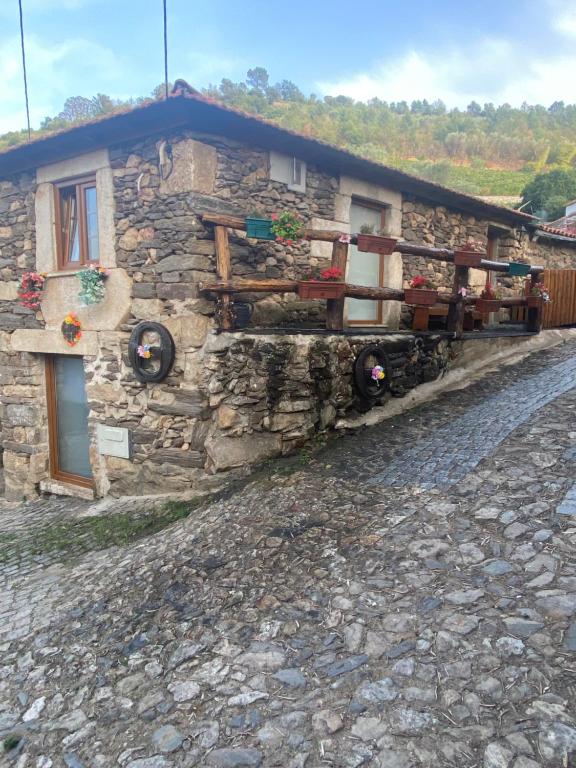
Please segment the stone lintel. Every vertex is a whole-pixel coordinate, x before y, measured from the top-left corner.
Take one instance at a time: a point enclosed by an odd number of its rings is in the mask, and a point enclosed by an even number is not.
[[[98,356],[98,334],[94,331],[83,331],[81,339],[75,346],[69,346],[65,341],[60,330],[17,329],[12,335],[11,342],[13,351],[41,354],[51,354],[85,356]]]

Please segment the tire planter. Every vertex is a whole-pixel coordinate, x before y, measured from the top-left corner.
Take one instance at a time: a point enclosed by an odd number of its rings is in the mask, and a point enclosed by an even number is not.
[[[426,289],[419,289],[409,288],[405,290],[405,303],[412,305],[423,306],[432,306],[437,303],[438,293],[436,290]]]
[[[474,251],[460,250],[456,250],[454,253],[454,266],[463,266],[475,268],[479,268],[482,259],[482,255]]]
[[[397,242],[396,238],[364,234],[357,234],[357,247],[359,251],[364,252],[376,253],[383,255],[391,255],[394,251]]]
[[[173,364],[175,355],[175,347],[173,339],[167,328],[160,323],[145,321],[138,324],[131,333],[128,348],[128,352],[130,363],[138,380],[145,383],[156,383],[165,379]],[[149,346],[151,355],[149,359],[141,357],[138,353],[138,347],[143,345],[145,334],[154,334],[158,336],[158,344]]]
[[[266,240],[275,240],[276,236],[271,229],[273,222],[269,219],[265,219],[250,217],[246,217],[246,228],[247,236],[251,238]]]
[[[543,304],[543,299],[539,296],[526,296],[527,308],[541,308]]]
[[[373,403],[383,398],[389,390],[389,364],[387,356],[382,347],[375,345],[369,345],[359,353],[353,365],[353,374],[355,389],[360,398],[368,403]],[[376,366],[380,366],[384,369],[385,377],[381,380],[377,380],[373,379],[371,374],[372,370]]]
[[[527,264],[517,263],[509,263],[508,273],[512,276],[527,276],[530,272],[531,267]]]
[[[298,296],[303,299],[340,299],[344,298],[346,287],[346,283],[342,282],[316,281],[298,281]]]
[[[501,301],[499,300],[478,299],[475,304],[477,312],[483,314],[487,314],[499,311],[501,307]]]

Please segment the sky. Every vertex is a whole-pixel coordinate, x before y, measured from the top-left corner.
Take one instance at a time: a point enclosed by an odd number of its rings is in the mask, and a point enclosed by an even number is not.
[[[573,104],[576,63],[576,3],[571,0],[372,0],[291,0],[278,4],[267,0],[168,0],[169,79],[183,78],[197,88],[225,79],[244,80],[248,68],[264,66],[273,82],[288,78],[306,92],[322,96],[343,94],[362,101],[375,97],[389,101],[441,98],[449,107],[465,107],[470,101],[519,104],[524,102],[548,105],[560,99]],[[162,0],[22,0],[24,19],[32,127],[38,127],[43,117],[58,114],[67,96],[103,93],[116,98],[147,95],[163,78]],[[0,0],[0,132],[25,127],[25,115],[17,0]]]

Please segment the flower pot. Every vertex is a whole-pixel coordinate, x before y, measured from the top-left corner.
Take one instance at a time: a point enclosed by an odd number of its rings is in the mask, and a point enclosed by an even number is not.
[[[247,236],[251,238],[267,240],[275,240],[276,237],[271,228],[273,223],[271,219],[265,219],[250,217],[246,217],[246,228]]]
[[[526,297],[527,307],[530,308],[541,308],[543,304],[543,297],[530,295]]]
[[[357,234],[357,247],[359,251],[364,252],[378,253],[384,255],[389,255],[393,253],[396,245],[397,240],[394,238],[364,234]]]
[[[454,250],[454,266],[463,266],[475,268],[479,268],[482,258],[482,254],[473,251],[463,250]]]
[[[475,304],[477,312],[483,314],[487,314],[499,311],[501,307],[501,300],[478,299]]]
[[[412,305],[427,306],[432,306],[437,302],[438,294],[437,290],[427,289],[421,289],[407,288],[405,291],[405,303]]]
[[[340,299],[344,298],[346,287],[346,283],[342,282],[318,281],[298,281],[298,294],[301,299]]]
[[[511,276],[527,276],[530,272],[530,265],[526,264],[518,263],[509,263],[508,272]]]

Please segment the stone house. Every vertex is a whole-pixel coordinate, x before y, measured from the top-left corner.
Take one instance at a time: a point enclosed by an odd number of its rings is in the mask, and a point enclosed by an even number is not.
[[[0,153],[0,416],[6,496],[19,499],[42,490],[77,495],[172,493],[212,487],[271,456],[288,453],[355,405],[351,366],[357,352],[385,331],[393,373],[389,392],[396,397],[439,374],[455,352],[446,340],[394,334],[401,320],[399,302],[347,300],[348,324],[359,334],[263,333],[262,328],[318,326],[321,303],[298,301],[292,296],[258,294],[254,298],[251,326],[241,333],[215,334],[213,301],[199,290],[199,283],[215,277],[214,231],[199,216],[206,211],[242,216],[288,209],[297,212],[313,227],[350,233],[366,223],[412,242],[442,246],[460,245],[471,239],[485,243],[493,257],[525,259],[557,268],[576,265],[576,239],[541,226],[528,215],[482,201],[367,160],[203,98],[180,81],[171,98],[96,120]],[[231,239],[232,267],[236,277],[296,278],[331,255],[322,241],[285,246],[251,239],[239,231]],[[451,267],[415,257],[365,255],[351,251],[348,282],[400,288],[415,272],[430,274],[442,288],[451,285]],[[166,378],[159,383],[142,383],[135,374],[128,355],[130,334],[141,321],[158,321],[172,334],[176,358]],[[92,263],[109,269],[104,300],[86,307],[78,299],[78,271]],[[40,312],[21,306],[16,295],[23,272],[47,272]],[[66,343],[61,329],[64,316],[75,312],[82,324],[82,338],[72,347]]]

